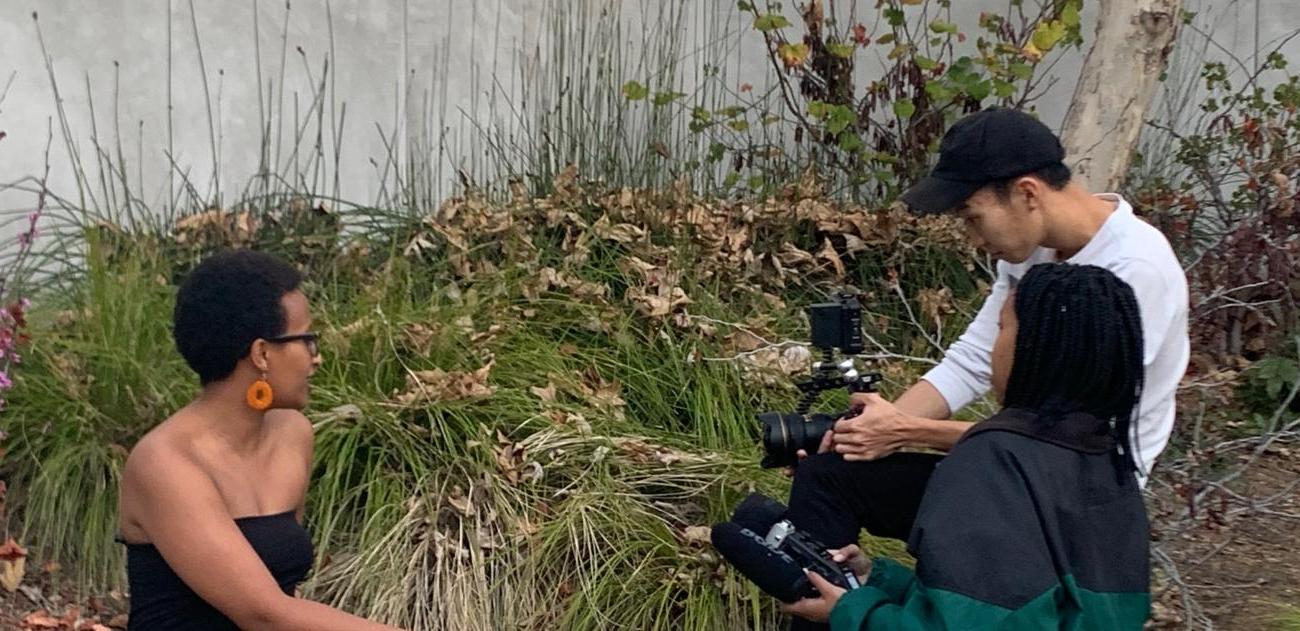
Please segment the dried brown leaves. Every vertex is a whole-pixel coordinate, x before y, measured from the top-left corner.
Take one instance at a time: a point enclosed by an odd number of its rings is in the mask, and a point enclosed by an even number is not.
[[[694,196],[687,181],[661,191],[622,189],[596,195],[572,165],[556,176],[552,195],[531,199],[522,184],[514,183],[510,202],[497,205],[478,195],[453,198],[428,217],[406,248],[408,257],[444,257],[458,277],[481,279],[511,268],[527,270],[530,277],[520,291],[528,302],[565,295],[578,302],[630,308],[646,318],[667,319],[685,312],[693,302],[681,278],[685,263],[694,277],[737,292],[777,293],[789,283],[843,282],[853,259],[867,251],[884,251],[889,261],[920,244],[968,252],[961,225],[949,218],[917,218],[898,206],[880,210],[831,202],[823,197],[823,184],[812,172],[786,189],[781,197],[764,201],[704,200]],[[615,262],[627,281],[626,289],[616,291],[584,270],[596,248],[619,253]],[[563,260],[540,261],[539,239],[558,245]],[[682,250],[696,253],[696,260],[686,263],[673,261]]]
[[[495,391],[495,387],[487,383],[493,364],[490,360],[486,365],[472,372],[445,371],[435,368],[431,370],[411,371],[407,374],[405,391],[395,395],[392,401],[403,406],[414,406],[423,404],[442,403],[469,399],[490,397]]]

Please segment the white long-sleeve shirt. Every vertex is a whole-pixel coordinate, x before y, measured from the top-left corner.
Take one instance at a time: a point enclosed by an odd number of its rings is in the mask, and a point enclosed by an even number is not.
[[[1133,433],[1136,440],[1139,467],[1138,480],[1144,485],[1155,460],[1167,444],[1175,419],[1175,394],[1189,359],[1188,323],[1188,292],[1185,274],[1167,239],[1155,228],[1135,216],[1130,204],[1117,194],[1098,195],[1118,206],[1089,243],[1065,262],[1098,266],[1109,270],[1132,287],[1138,303],[1144,339],[1145,384],[1139,403],[1139,418]],[[998,334],[1000,311],[1014,280],[1018,281],[1034,264],[1056,261],[1056,250],[1039,247],[1025,263],[1013,264],[999,261],[993,289],[968,329],[951,345],[941,363],[922,377],[940,392],[951,410],[955,412],[990,390],[991,352]]]

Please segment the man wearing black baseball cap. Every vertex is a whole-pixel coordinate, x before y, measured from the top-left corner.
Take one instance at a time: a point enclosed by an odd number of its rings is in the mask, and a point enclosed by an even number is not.
[[[1144,484],[1153,462],[1168,441],[1174,418],[1174,394],[1188,361],[1186,277],[1167,240],[1158,230],[1136,217],[1130,204],[1117,194],[1094,195],[1072,177],[1058,136],[1035,118],[1018,110],[995,108],[971,114],[956,122],[943,137],[936,168],[901,197],[914,213],[953,213],[964,221],[971,242],[999,261],[992,291],[967,331],[949,347],[942,361],[893,403],[873,394],[853,394],[854,403],[864,409],[858,417],[839,421],[823,442],[818,454],[805,458],[796,469],[790,500],[790,520],[834,549],[857,542],[861,527],[878,536],[906,539],[931,472],[942,455],[897,451],[908,448],[950,449],[971,423],[949,420],[953,413],[989,392],[992,347],[998,334],[1000,309],[1018,281],[1032,265],[1055,260],[1107,268],[1133,288],[1141,310],[1144,344],[1144,380],[1135,432],[1139,483]]]
[[[994,108],[965,117],[952,126],[942,140],[939,162],[930,175],[924,178],[902,196],[902,200],[915,212],[926,214],[942,213],[956,209],[981,188],[992,183],[1034,173],[1044,169],[1064,167],[1065,152],[1058,138],[1044,125],[1032,117],[1017,110]]]

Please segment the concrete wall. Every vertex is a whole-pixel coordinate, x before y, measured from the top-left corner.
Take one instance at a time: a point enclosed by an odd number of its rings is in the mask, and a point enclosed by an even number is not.
[[[378,194],[379,178],[374,163],[384,163],[388,136],[398,140],[428,132],[446,134],[461,153],[473,150],[471,119],[486,122],[491,90],[516,99],[521,89],[520,69],[547,63],[546,20],[557,0],[333,0],[298,0],[290,9],[275,0],[3,0],[0,4],[0,92],[9,87],[0,108],[0,128],[9,134],[0,144],[0,183],[41,172],[49,124],[54,124],[52,185],[65,194],[75,189],[55,112],[55,100],[31,12],[39,9],[39,24],[83,163],[95,178],[93,134],[116,154],[119,130],[133,188],[142,179],[142,200],[158,208],[183,172],[203,195],[213,185],[214,135],[220,184],[228,197],[245,184],[259,165],[262,125],[270,110],[278,125],[271,138],[281,137],[281,164],[288,161],[295,109],[301,119],[332,42],[335,47],[332,90],[326,94],[326,118],[337,120],[346,102],[346,123],[340,148],[341,196],[367,202]],[[1256,8],[1260,12],[1259,38],[1264,44],[1300,27],[1300,4],[1292,0],[1260,0],[1256,2],[1201,1],[1199,8],[1212,13],[1215,38],[1224,48],[1244,57],[1254,48]],[[733,0],[698,0],[697,13],[714,12],[714,28],[738,38],[729,69],[740,80],[766,76],[759,38],[738,19]],[[1076,55],[1054,68],[1059,80],[1039,106],[1048,121],[1060,123],[1083,55]],[[635,46],[636,30],[654,21],[658,0],[624,1],[629,46]],[[1005,0],[960,0],[952,10],[958,24],[972,25],[981,9],[1005,10]],[[569,10],[600,11],[621,0],[567,0]],[[279,98],[281,39],[287,16],[288,49],[283,98]],[[31,205],[31,198],[0,192],[0,209]],[[178,168],[169,175],[168,138],[169,75],[173,156]],[[701,41],[696,19],[686,19],[687,42]],[[873,15],[875,0],[856,0],[861,15]],[[835,3],[842,16],[855,8],[852,0]],[[202,50],[208,97],[197,57]],[[218,128],[209,130],[208,103]],[[456,165],[457,156],[446,156],[444,165]],[[1300,52],[1295,41],[1286,50]]]

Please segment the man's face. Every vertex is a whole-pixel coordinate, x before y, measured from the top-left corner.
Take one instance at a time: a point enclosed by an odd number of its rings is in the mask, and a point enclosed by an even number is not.
[[[970,196],[963,205],[958,207],[956,213],[964,222],[968,238],[974,246],[984,250],[992,257],[1012,263],[1019,263],[1027,260],[1043,239],[1043,215],[1030,206],[1025,195],[1013,188],[1006,199],[999,196],[991,186],[986,186]]]

